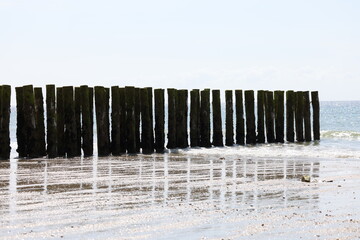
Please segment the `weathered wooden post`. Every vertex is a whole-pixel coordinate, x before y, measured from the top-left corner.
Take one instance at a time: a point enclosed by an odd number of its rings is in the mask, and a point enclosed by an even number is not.
[[[314,140],[320,140],[320,109],[319,102],[318,91],[315,91],[311,92],[311,99],[313,114],[313,134]]]
[[[56,114],[57,138],[58,157],[64,157],[66,152],[65,149],[64,129],[64,107],[63,88],[56,88]]]
[[[225,144],[226,146],[230,146],[234,145],[234,137],[233,116],[233,94],[232,90],[227,90],[225,91],[226,107],[226,137]]]
[[[266,130],[266,134],[267,142],[270,143],[274,143],[275,141],[274,122],[274,105],[273,92],[271,91],[266,91],[265,94],[265,118]]]
[[[276,137],[275,141],[281,143],[285,142],[284,141],[284,91],[276,91],[274,92],[275,114],[275,127]]]
[[[16,132],[17,140],[17,144],[18,146],[16,151],[18,152],[19,156],[19,158],[23,158],[27,157],[27,151],[26,130],[25,122],[24,109],[23,87],[17,87],[15,88],[16,94],[16,101],[17,121],[17,128]]]
[[[108,142],[109,140],[107,149],[108,151],[108,155],[112,154],[111,153],[111,145],[110,124],[110,88],[103,88],[105,89],[106,97],[106,106],[105,106],[107,117],[107,124],[108,128],[107,130]]]
[[[142,88],[141,90],[140,88],[141,108],[141,123],[142,129],[141,133],[142,153],[145,154],[149,154],[153,153],[152,140],[151,134],[152,130],[151,122],[150,117],[150,108],[148,99],[148,92],[147,88]]]
[[[0,160],[6,160],[9,158],[5,158],[4,155],[5,147],[4,141],[5,143],[6,133],[3,128],[5,124],[3,120],[5,117],[3,111],[3,106],[5,106],[4,102],[4,98],[3,87],[4,86],[0,85]]]
[[[256,144],[256,134],[255,123],[254,104],[254,91],[252,90],[246,90],[245,93],[245,101],[246,121],[246,143],[249,144]]]
[[[200,110],[201,110],[200,115],[200,137],[201,135],[200,146],[203,147],[211,147],[210,135],[211,131],[210,124],[210,89],[205,89],[201,91]]]
[[[70,158],[77,156],[77,131],[76,126],[75,111],[74,94],[74,90],[72,86],[67,86],[63,88],[64,112],[64,121],[65,133],[64,131],[65,147],[66,155],[69,159]]]
[[[90,129],[92,133],[91,135],[92,137],[92,143],[94,143],[94,139],[93,141],[94,135],[93,133],[94,129],[94,120],[95,116],[94,111],[94,89],[93,87],[89,87],[89,103],[90,113],[91,127]]]
[[[111,102],[112,100],[111,107],[111,127],[112,125],[111,132],[111,151],[114,156],[117,156],[121,154],[120,151],[120,104],[119,87],[117,86],[112,86],[111,89]]]
[[[177,90],[172,88],[168,88],[170,89],[167,89],[168,95],[168,137],[167,148],[169,149],[176,148],[177,137],[176,136],[176,125],[177,123],[176,118],[176,114]]]
[[[289,142],[294,142],[294,135],[295,137],[294,128],[294,118],[295,100],[295,96],[294,91],[290,90],[286,92],[286,140]]]
[[[82,127],[81,131],[82,141],[82,146],[84,157],[92,156],[93,154],[93,102],[93,98],[92,89],[85,85],[84,85],[80,87],[81,97],[81,111]]]
[[[199,89],[192,89],[190,93],[191,98],[190,109],[190,143],[191,147],[196,147],[200,146],[200,93]]]
[[[148,92],[148,100],[150,116],[151,126],[151,146],[153,150],[154,148],[154,131],[153,114],[153,91],[152,87],[148,87],[146,88]]]
[[[36,137],[37,141],[36,150],[36,155],[41,156],[46,156],[46,149],[45,132],[44,105],[43,99],[42,88],[34,88],[35,106],[35,111],[36,131]]]
[[[101,156],[107,156],[110,154],[110,150],[109,119],[109,90],[101,86],[96,86],[95,89],[95,101],[96,119],[97,133],[97,137],[98,155]]]
[[[243,100],[243,91],[241,90],[235,90],[236,111],[236,144],[240,145],[244,145],[245,143],[245,123],[244,119]]]
[[[4,86],[0,86],[0,160],[6,160],[10,158],[11,147],[10,144],[10,116],[11,108],[10,110],[11,92],[11,87],[8,85],[2,85]]]
[[[161,153],[164,152],[165,138],[165,125],[164,127],[165,121],[165,110],[164,93],[164,89],[155,89],[154,91],[155,111],[155,149],[157,153]]]
[[[304,124],[305,136],[305,140],[306,142],[310,142],[312,140],[311,133],[311,119],[310,106],[310,102],[309,91],[305,91],[304,93],[303,91],[304,105]]]
[[[25,136],[27,147],[27,156],[31,158],[39,157],[39,154],[37,152],[38,147],[37,149],[38,140],[36,134],[36,128],[35,107],[35,103],[33,86],[32,85],[28,85],[23,87],[23,96],[24,104],[23,102],[24,118],[25,128],[26,138]]]
[[[75,116],[76,134],[76,156],[81,156],[81,96],[80,87],[75,87],[74,105],[75,111]]]
[[[56,108],[55,85],[46,85],[46,104],[47,134],[46,133],[47,139],[47,152],[48,158],[53,158],[57,157],[57,140],[56,119]]]
[[[257,93],[257,143],[265,143],[265,116],[264,112],[265,102],[265,94],[264,90],[259,90]]]
[[[214,146],[218,146],[222,147],[223,145],[223,137],[222,126],[221,109],[220,90],[212,90],[212,105],[213,125],[213,139],[212,143]]]
[[[182,148],[186,148],[189,146],[188,143],[188,130],[187,126],[188,112],[188,90],[182,90],[184,89],[176,91],[178,96],[177,99],[177,131],[176,129],[177,137],[177,147]]]
[[[299,142],[303,142],[304,140],[303,126],[304,122],[304,103],[303,92],[299,91],[297,92],[296,93],[296,108],[295,115],[296,133],[296,140]]]
[[[140,88],[134,88],[134,97],[135,121],[135,130],[136,148],[136,152],[140,152],[140,147],[142,146],[141,142],[140,131],[140,125],[141,107],[141,101],[140,92]]]
[[[120,109],[119,108],[120,118],[119,116],[120,124],[120,130],[119,128],[120,136],[120,140],[119,153],[121,154],[126,153],[127,145],[127,126],[126,121],[127,123],[126,107],[126,103],[125,88],[119,88],[119,104],[118,102]]]
[[[133,154],[137,153],[136,139],[135,118],[135,88],[130,86],[126,86],[125,88],[125,92],[126,112],[126,138],[127,150],[128,154]]]

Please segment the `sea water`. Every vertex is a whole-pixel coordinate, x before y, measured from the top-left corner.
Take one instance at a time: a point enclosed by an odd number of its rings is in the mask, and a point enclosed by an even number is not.
[[[289,143],[281,144],[277,143],[271,144],[260,144],[253,146],[240,146],[220,148],[190,150],[188,153],[201,154],[209,154],[230,155],[237,154],[241,156],[251,157],[255,157],[306,158],[341,159],[360,159],[360,101],[325,101],[320,103],[320,118],[321,140],[308,143]]]
[[[341,159],[360,159],[360,101],[324,101],[320,103],[320,118],[321,140],[308,143],[260,144],[256,145],[224,147],[210,148],[195,148],[181,149],[169,151],[177,154],[194,155],[210,155],[208,154],[223,156],[230,155],[234,155],[250,157],[291,157],[312,158]],[[16,139],[16,109],[12,107],[11,124],[11,143],[12,149],[11,154],[11,158],[16,158],[17,154],[16,150],[17,146]],[[223,111],[222,115],[223,121],[223,125],[225,125],[225,114],[224,105],[222,107]],[[96,135],[94,137],[94,148],[96,152]],[[96,128],[93,132],[96,134]]]
[[[321,232],[321,238],[358,238],[359,201],[360,193],[357,189],[359,185],[360,133],[360,102],[321,102],[321,140],[308,143],[263,144],[227,147],[177,149],[161,154],[112,157],[93,157],[87,158],[18,160],[16,150],[16,116],[13,110],[11,125],[12,160],[0,162],[0,239],[50,239],[221,239],[267,239],[270,235],[274,239],[313,239]],[[309,175],[313,179],[311,183],[304,183],[299,180],[305,175]]]

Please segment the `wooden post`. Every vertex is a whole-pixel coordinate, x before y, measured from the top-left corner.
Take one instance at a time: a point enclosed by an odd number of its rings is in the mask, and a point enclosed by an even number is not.
[[[313,132],[314,140],[320,140],[320,110],[318,93],[317,91],[313,91],[312,93],[311,91],[311,99],[313,114]]]
[[[80,87],[81,97],[81,111],[82,127],[81,131],[82,141],[82,146],[84,157],[92,156],[93,154],[93,112],[92,108],[93,104],[93,96],[89,87],[85,85],[84,85]]]
[[[165,106],[164,99],[164,89],[156,89],[154,90],[155,110],[155,149],[157,153],[162,153],[164,152],[165,138],[165,125],[164,127],[165,121],[165,114],[164,110]]]
[[[17,87],[15,88],[16,94],[16,101],[17,121],[17,128],[16,132],[17,140],[17,144],[18,146],[16,151],[18,152],[19,156],[19,158],[23,158],[27,157],[27,152],[26,131],[24,111],[23,87]]]
[[[141,101],[140,92],[140,88],[134,88],[134,97],[135,121],[135,130],[136,148],[136,152],[140,152],[140,147],[142,146],[140,134],[140,125],[141,107]]]
[[[75,111],[76,138],[76,156],[81,156],[81,96],[80,87],[75,87],[74,105]]]
[[[101,156],[107,156],[110,154],[110,150],[109,119],[109,90],[101,86],[96,86],[95,89],[95,101],[96,119],[97,133],[97,137],[98,155]]]
[[[210,89],[205,89],[201,91],[200,110],[201,110],[200,115],[200,134],[201,138],[200,145],[202,147],[207,147],[207,148],[211,147],[210,134]]]
[[[89,150],[91,146],[91,155],[93,155],[94,137],[94,122],[95,116],[93,116],[97,114],[94,114],[94,89],[93,87],[89,87],[89,98],[90,120],[90,124],[89,129],[91,132],[91,136],[89,133],[89,144],[91,141],[91,145],[89,145]]]
[[[196,147],[200,146],[200,91],[197,89],[192,89],[190,93],[191,98],[190,111],[190,143],[191,147]]]
[[[28,85],[23,87],[23,96],[24,104],[23,102],[24,115],[24,119],[26,136],[27,152],[27,156],[31,158],[39,157],[39,154],[37,152],[37,145],[38,143],[36,133],[36,128],[35,107],[35,103],[33,86],[32,85]]]
[[[266,134],[267,142],[270,143],[274,143],[275,141],[274,122],[274,105],[273,92],[271,91],[266,91],[265,94],[265,118],[266,130]]]
[[[295,100],[295,96],[294,91],[290,91],[292,90],[286,92],[286,140],[289,142],[294,142],[294,135],[295,137],[294,130],[294,118]]]
[[[34,88],[35,106],[35,111],[36,131],[37,144],[36,149],[36,155],[41,156],[46,156],[46,150],[45,131],[44,106],[42,90],[41,88]]]
[[[76,126],[75,111],[74,94],[74,90],[72,86],[63,87],[64,111],[64,121],[65,133],[64,131],[65,147],[66,155],[69,159],[70,158],[77,156],[77,131]]]
[[[8,85],[2,85],[4,86],[0,86],[0,160],[6,160],[10,159],[11,146],[10,145],[10,116],[11,108],[10,110],[11,92],[11,87]]]
[[[188,143],[188,130],[187,126],[188,110],[188,91],[186,90],[178,90],[177,93],[177,103],[176,107],[177,111],[177,131],[176,129],[177,137],[177,147],[182,148],[186,148],[189,146]]]
[[[126,112],[126,136],[127,150],[128,154],[135,154],[137,151],[136,140],[135,119],[135,88],[130,86],[126,86],[128,87],[125,87],[125,92]]]
[[[276,138],[275,142],[283,143],[284,141],[284,91],[276,91],[274,92],[275,114],[275,122]]]
[[[150,117],[150,108],[148,99],[148,92],[147,88],[142,88],[141,90],[140,88],[141,108],[141,123],[142,129],[141,133],[142,151],[143,154],[149,154],[153,153],[152,143],[152,139],[151,135],[152,129]]]
[[[145,154],[149,154],[154,152],[154,149],[152,148],[151,139],[151,132],[152,130],[150,118],[150,108],[149,104],[148,91],[146,88],[142,88],[141,90],[140,88],[141,108],[141,133],[142,153]]]
[[[7,136],[6,132],[4,131],[5,123],[3,120],[5,118],[3,110],[4,107],[2,106],[5,106],[4,101],[4,96],[3,87],[4,86],[0,85],[0,160],[7,160],[8,158],[4,156],[5,148],[6,148],[5,139]]]
[[[105,90],[105,95],[106,99],[105,103],[106,117],[106,127],[107,125],[106,134],[108,143],[106,148],[108,152],[107,155],[110,155],[111,153],[111,147],[110,130],[110,88],[104,88]]]
[[[249,144],[256,144],[256,134],[255,123],[254,104],[254,91],[252,90],[246,90],[245,93],[245,101],[246,121],[246,143]]]
[[[151,132],[150,131],[151,137],[151,148],[154,149],[154,132],[153,115],[153,92],[151,87],[147,87],[148,95],[148,100],[150,116]]]
[[[46,85],[46,104],[47,126],[47,152],[48,158],[53,158],[57,157],[57,138],[56,117],[56,104],[55,89],[55,85]]]
[[[112,125],[111,132],[111,151],[114,156],[117,156],[121,154],[120,151],[120,103],[119,88],[118,86],[115,86],[111,87],[111,102],[112,100],[111,107],[111,127]]]
[[[225,91],[226,107],[226,137],[225,144],[226,146],[230,146],[234,145],[234,137],[233,116],[233,94],[232,90],[227,90]]]
[[[265,101],[265,93],[263,90],[259,90],[257,93],[257,143],[265,143],[265,117],[264,113]]]
[[[244,145],[245,143],[245,123],[244,119],[243,100],[243,91],[241,90],[235,90],[236,111],[236,144],[240,145]]]
[[[223,137],[222,126],[221,109],[220,90],[212,90],[212,105],[213,125],[213,139],[212,144],[215,146],[222,147],[223,145]]]
[[[120,140],[119,153],[121,154],[126,153],[127,145],[127,129],[126,120],[127,122],[126,109],[125,88],[119,88],[119,103],[118,103],[120,107],[119,111],[120,115],[119,119],[120,121],[120,127],[119,131],[120,135]]]
[[[57,130],[57,138],[58,156],[60,157],[64,157],[66,152],[65,150],[64,131],[64,103],[63,92],[63,88],[56,88],[56,99],[57,97],[56,106],[56,114],[57,118],[56,122]]]
[[[169,88],[168,90],[167,88],[168,96],[168,137],[167,148],[169,149],[176,148],[177,137],[176,136],[176,123],[177,125],[176,116],[176,106],[177,90],[175,89]]]
[[[297,92],[296,93],[296,109],[295,113],[296,131],[296,140],[299,142],[303,142],[304,140],[303,126],[304,122],[304,103],[303,92],[299,91]]]
[[[311,121],[310,104],[310,100],[309,91],[305,91],[304,93],[303,91],[304,105],[304,124],[305,136],[305,140],[306,142],[310,142],[312,140],[311,131]]]

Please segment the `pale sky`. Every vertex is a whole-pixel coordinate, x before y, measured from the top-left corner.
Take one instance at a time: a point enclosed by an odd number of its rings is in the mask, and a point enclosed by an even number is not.
[[[141,87],[148,86],[166,88],[170,87],[191,89],[196,88],[228,89],[305,90],[319,90],[320,100],[360,100],[360,0],[354,0],[232,0],[213,1],[209,0],[183,0],[179,1],[163,0],[129,0],[125,1],[105,0],[100,1],[86,0],[0,0],[0,84],[9,84],[14,87],[29,84],[40,86],[47,84],[54,84],[58,86],[86,84],[92,86],[133,85]]]

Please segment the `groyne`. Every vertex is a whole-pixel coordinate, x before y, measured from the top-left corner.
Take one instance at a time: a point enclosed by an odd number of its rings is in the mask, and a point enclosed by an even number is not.
[[[17,150],[19,158],[56,157],[65,157],[90,156],[94,155],[93,142],[96,135],[97,147],[97,154],[101,156],[142,153],[149,154],[154,152],[161,153],[167,149],[194,147],[216,147],[251,144],[298,142],[307,142],[320,140],[320,113],[318,92],[300,91],[232,90],[224,91],[225,105],[221,104],[221,90],[195,89],[191,90],[171,88],[167,89],[139,88],[131,86],[122,87],[116,86],[109,88],[101,86],[90,87],[85,85],[77,87],[70,86],[58,87],[48,84],[45,89],[45,104],[42,89],[28,85],[15,88],[17,119]],[[0,85],[0,159],[10,159],[10,115],[11,85]],[[225,107],[225,118],[222,117],[222,107]],[[94,134],[94,124],[96,124],[97,134]]]

